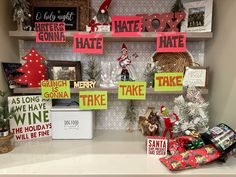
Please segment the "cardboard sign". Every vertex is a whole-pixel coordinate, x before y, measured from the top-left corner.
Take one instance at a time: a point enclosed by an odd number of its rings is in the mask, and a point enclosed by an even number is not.
[[[186,52],[186,33],[174,32],[158,32],[157,35],[157,44],[156,51],[159,52]]]
[[[161,158],[161,157],[165,157],[167,154],[167,148],[168,144],[167,143],[167,139],[163,137],[148,137],[147,142],[147,154],[150,155],[155,155]]]
[[[134,16],[113,16],[112,19],[112,36],[140,36],[142,28],[141,29],[142,21],[142,17]]]
[[[46,99],[69,99],[70,97],[70,81],[66,80],[44,80],[42,81],[41,82],[41,93],[43,98]]]
[[[52,102],[49,100],[43,100],[41,96],[39,95],[36,95],[32,96],[22,96],[8,97],[8,101],[9,111],[13,108],[16,112],[14,118],[10,120],[11,133],[13,131],[16,142],[17,141],[21,141],[25,140],[36,139],[51,136],[51,123],[50,112],[49,112],[52,106]]]
[[[118,99],[124,99],[141,100],[145,100],[146,98],[146,82],[129,82],[125,81],[125,82],[120,81],[118,84]]]
[[[74,38],[73,45],[73,52],[85,53],[96,54],[103,54],[103,35],[101,34],[83,34],[75,33],[73,37]]]
[[[53,42],[64,42],[66,41],[65,32],[65,23],[63,22],[36,22],[35,24],[36,38],[36,42],[46,42],[44,43]]]
[[[79,94],[79,101],[80,109],[83,110],[96,110],[107,109],[107,91],[80,91]]]
[[[97,81],[77,81],[79,82],[74,82],[74,88],[95,88],[96,82]]]
[[[155,75],[154,86],[155,86],[154,90],[157,91],[182,91],[183,89],[183,83],[182,85],[183,79],[183,73],[156,73]]]

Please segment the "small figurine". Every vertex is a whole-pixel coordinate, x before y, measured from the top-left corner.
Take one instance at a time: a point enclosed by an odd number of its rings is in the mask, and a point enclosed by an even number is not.
[[[90,21],[88,27],[90,27],[89,33],[90,32],[94,32],[98,31],[102,32],[106,32],[110,31],[111,19],[110,15],[109,17],[108,9],[112,0],[105,0],[100,7],[98,12],[94,18]],[[107,28],[101,28],[103,29],[99,30],[99,26],[102,27],[100,26],[104,26]]]
[[[120,68],[118,72],[120,73],[117,73],[121,76],[120,80],[123,81],[135,81],[136,79],[135,71],[132,65],[131,64],[131,60],[128,55],[128,51],[127,47],[123,42],[121,50],[122,56],[117,59],[119,62],[119,64]]]
[[[148,107],[147,111],[146,111],[145,115],[141,116],[139,116],[139,123],[138,121],[139,128],[144,136],[155,136],[159,134],[160,122],[159,120],[160,118],[158,114],[154,112],[154,108],[152,107]]]
[[[161,106],[161,110],[160,110],[162,115],[164,116],[164,121],[165,129],[163,133],[163,137],[166,137],[167,132],[169,131],[170,139],[174,138],[173,137],[173,127],[174,123],[178,121],[179,119],[178,115],[174,113],[172,115],[170,114],[168,109],[164,106]],[[175,121],[172,122],[171,119],[173,117],[175,117]]]

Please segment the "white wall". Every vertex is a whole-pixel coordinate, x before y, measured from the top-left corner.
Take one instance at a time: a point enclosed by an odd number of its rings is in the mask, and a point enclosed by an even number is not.
[[[10,62],[19,61],[18,56],[18,49],[17,42],[16,40],[9,37],[8,35],[8,31],[11,30],[15,30],[14,26],[15,26],[13,22],[12,23],[12,18],[11,1],[9,0],[1,0],[0,3],[0,62]],[[0,89],[6,90],[8,87],[3,74],[2,68],[0,66]]]
[[[236,129],[236,25],[235,21],[236,15],[236,0],[215,0],[214,3],[213,24],[214,38],[206,43],[206,64],[210,66],[211,73],[210,74],[210,103],[211,124],[214,125],[223,122],[229,124],[232,128]]]

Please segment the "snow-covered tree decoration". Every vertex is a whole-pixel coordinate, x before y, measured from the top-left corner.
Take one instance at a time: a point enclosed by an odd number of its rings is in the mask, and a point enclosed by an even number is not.
[[[208,113],[207,109],[209,105],[209,103],[205,101],[201,95],[201,92],[194,87],[189,87],[187,90],[186,100],[183,96],[176,97],[174,101],[175,105],[174,109],[175,113],[179,115],[179,121],[174,124],[173,128],[173,132],[176,133],[184,133],[188,130],[194,130],[200,133],[202,133],[208,129],[208,124],[209,120]]]
[[[137,115],[134,104],[133,100],[129,100],[128,104],[127,105],[127,109],[126,114],[124,118],[124,120],[128,121],[128,131],[131,132],[133,131],[132,125],[133,126],[137,119]]]

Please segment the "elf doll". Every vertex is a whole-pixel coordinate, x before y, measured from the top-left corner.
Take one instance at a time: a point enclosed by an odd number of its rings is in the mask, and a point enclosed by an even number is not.
[[[169,114],[169,110],[164,106],[161,106],[161,110],[160,110],[162,115],[164,116],[164,121],[165,129],[163,135],[163,137],[166,137],[167,132],[169,131],[170,139],[174,138],[173,137],[173,126],[175,122],[179,120],[179,118],[177,114],[173,113],[172,116]],[[171,117],[174,117],[175,119],[176,120],[172,122],[171,119]]]
[[[133,66],[131,65],[131,61],[128,55],[128,51],[127,47],[123,42],[121,49],[122,56],[117,59],[119,63],[119,67],[120,67],[118,71],[118,73],[120,76],[121,81],[135,81],[136,79],[135,72]]]
[[[108,9],[110,5],[111,1],[112,0],[105,0],[100,7],[98,12],[96,16],[91,20],[88,26],[91,28],[90,31],[91,32],[99,31],[98,30],[98,25],[111,25],[111,17],[109,16]]]

